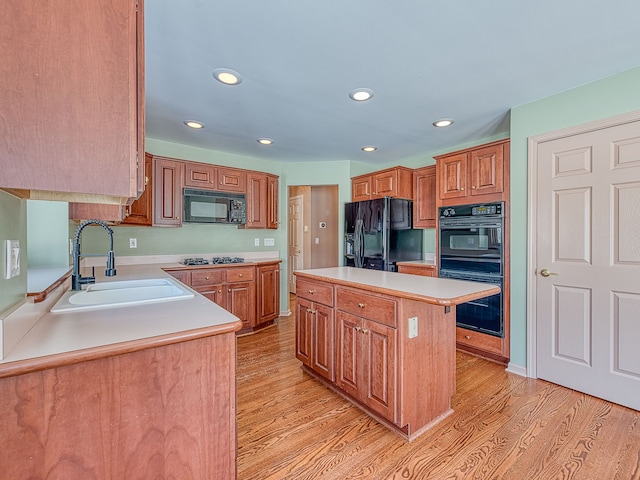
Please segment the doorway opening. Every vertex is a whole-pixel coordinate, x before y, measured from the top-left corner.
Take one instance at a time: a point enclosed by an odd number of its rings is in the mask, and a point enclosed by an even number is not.
[[[338,184],[337,185],[288,186],[288,212],[287,216],[288,246],[288,284],[289,292],[295,294],[295,276],[293,272],[303,269],[334,267],[339,265],[339,220],[338,197]]]

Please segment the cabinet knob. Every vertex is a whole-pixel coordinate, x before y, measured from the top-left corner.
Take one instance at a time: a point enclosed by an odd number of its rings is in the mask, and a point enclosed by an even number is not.
[[[219,288],[218,293],[221,293],[223,291],[220,289]]]
[[[359,332],[361,329],[361,327],[357,326],[353,329],[357,332]]]
[[[228,292],[231,292],[231,289],[229,287]]]
[[[364,334],[368,334],[369,330],[368,329],[364,329],[363,327],[362,332]]]
[[[180,217],[178,216],[175,217],[176,220],[180,220]]]
[[[220,180],[219,185],[223,185],[223,182],[221,181]]]
[[[308,291],[309,294],[314,294],[315,292],[314,290],[310,289]]]
[[[464,191],[465,190],[463,186],[462,188],[461,186],[460,191]]]
[[[241,273],[240,272],[239,277],[242,277],[244,275]]]
[[[208,280],[211,278],[208,276],[206,276],[205,279]]]
[[[363,303],[358,303],[358,307],[362,309],[363,307],[364,309],[366,305]]]
[[[471,337],[469,335],[465,335],[465,339],[469,340]]]
[[[475,189],[476,189],[476,186],[475,185],[470,188]]]

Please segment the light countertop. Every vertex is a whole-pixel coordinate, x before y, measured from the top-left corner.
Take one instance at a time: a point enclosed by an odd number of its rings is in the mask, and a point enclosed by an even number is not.
[[[333,283],[347,285],[353,284],[371,291],[390,294],[401,297],[414,299],[433,304],[446,306],[459,304],[499,293],[501,288],[497,285],[433,277],[426,277],[414,275],[350,267],[334,267],[295,271],[296,275],[312,277]]]
[[[211,301],[194,291],[194,298],[139,305],[134,305],[82,311],[58,313],[45,313],[0,362],[0,377],[37,370],[63,362],[69,363],[69,357],[84,360],[117,353],[121,350],[132,350],[194,338],[239,330],[243,324],[238,318]],[[184,266],[174,262],[165,264],[117,265],[117,276],[108,278],[104,277],[104,270],[96,269],[96,282],[169,277],[162,269]],[[49,309],[65,292],[68,282],[51,295]],[[83,269],[83,274],[88,275],[91,270]]]

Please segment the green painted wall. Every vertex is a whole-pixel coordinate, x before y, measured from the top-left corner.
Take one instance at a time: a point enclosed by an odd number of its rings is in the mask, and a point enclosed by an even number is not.
[[[528,137],[537,135],[640,109],[640,67],[524,105],[512,108],[511,117],[511,362],[516,365],[526,366],[526,276],[527,254],[527,201]]]
[[[5,311],[24,298],[27,290],[27,278],[26,274],[27,266],[27,215],[26,202],[4,192],[0,190],[0,313]],[[19,240],[21,248],[20,275],[11,279],[5,279],[6,266],[5,253],[5,240]]]
[[[67,220],[68,216],[68,202],[26,200],[27,214],[27,233],[28,267],[57,267],[69,265],[69,253]]]

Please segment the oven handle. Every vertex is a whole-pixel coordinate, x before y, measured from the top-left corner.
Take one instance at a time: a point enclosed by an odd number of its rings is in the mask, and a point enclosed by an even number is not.
[[[442,224],[442,221],[440,224],[440,231],[455,230],[474,228],[502,228],[502,222],[494,223],[496,222],[490,223],[485,223],[463,224],[458,224],[452,225]]]

